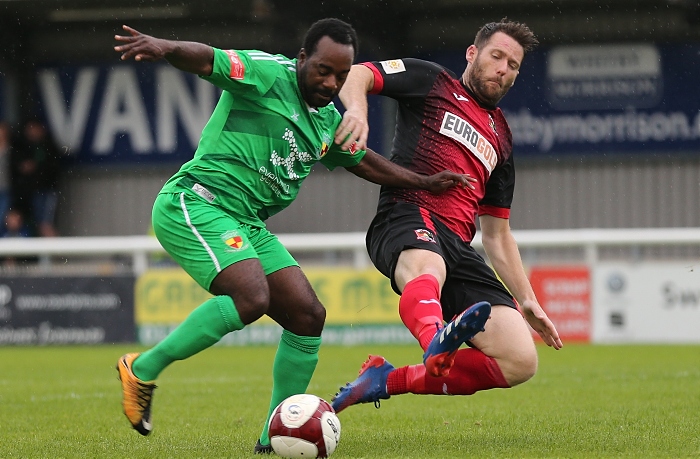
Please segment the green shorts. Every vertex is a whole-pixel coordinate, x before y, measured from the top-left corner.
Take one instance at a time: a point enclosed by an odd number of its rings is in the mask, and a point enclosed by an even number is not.
[[[197,283],[208,291],[213,279],[225,268],[239,261],[255,258],[259,259],[266,275],[290,266],[298,266],[297,262],[280,242],[276,236],[263,227],[252,226],[242,223],[219,207],[213,205],[196,195],[183,192],[159,194],[155,201],[152,214],[153,230],[161,245],[173,258]]]

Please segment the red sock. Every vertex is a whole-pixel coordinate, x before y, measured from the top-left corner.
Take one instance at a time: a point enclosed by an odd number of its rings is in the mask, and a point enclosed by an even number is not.
[[[403,322],[408,329],[419,342],[423,350],[427,349],[437,330],[436,323],[442,325],[442,309],[439,302],[440,296],[440,287],[436,278],[428,274],[424,274],[408,282],[405,286],[399,302],[399,313]]]
[[[414,365],[399,368],[389,374],[387,381],[387,389],[390,396],[405,393],[443,395],[470,395],[478,391],[496,388],[505,388],[510,387],[506,381],[496,361],[477,349],[470,348],[457,351],[454,365],[447,377],[433,377],[426,374],[424,364]]]

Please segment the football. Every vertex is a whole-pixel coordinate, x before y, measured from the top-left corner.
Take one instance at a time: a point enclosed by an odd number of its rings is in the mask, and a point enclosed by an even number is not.
[[[327,458],[334,452],[340,439],[341,429],[339,420],[330,404],[326,401],[314,395],[308,394],[297,394],[286,399],[276,407],[269,420],[269,435],[272,447],[277,455],[287,458]]]

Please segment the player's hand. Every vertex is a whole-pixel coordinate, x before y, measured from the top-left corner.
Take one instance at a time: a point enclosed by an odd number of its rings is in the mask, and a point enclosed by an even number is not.
[[[448,170],[446,170],[426,177],[426,184],[424,188],[434,194],[440,194],[453,187],[458,186],[465,186],[473,190],[475,187],[471,184],[478,180],[468,174],[458,174]]]
[[[341,145],[342,150],[347,151],[355,141],[357,150],[362,150],[366,149],[369,130],[366,114],[359,111],[348,110],[344,113],[343,118],[336,131],[335,136],[335,143]]]
[[[115,35],[115,40],[119,42],[124,43],[114,47],[114,51],[122,53],[121,60],[126,60],[133,58],[137,61],[156,61],[165,57],[165,45],[167,41],[143,34],[128,26],[122,25],[123,29],[131,35],[125,36]]]
[[[547,345],[557,350],[562,348],[563,344],[554,325],[539,304],[535,301],[528,300],[521,303],[521,309],[526,320],[529,324],[539,335]]]

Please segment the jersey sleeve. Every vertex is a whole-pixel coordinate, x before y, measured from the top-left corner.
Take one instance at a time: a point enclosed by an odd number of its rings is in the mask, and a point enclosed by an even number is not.
[[[200,77],[225,90],[231,92],[237,92],[255,90],[261,94],[265,94],[275,82],[277,76],[274,70],[279,66],[269,66],[271,62],[279,62],[279,58],[260,51],[225,50],[214,48],[214,58],[212,75]],[[287,60],[289,65],[293,65],[293,61]]]
[[[435,63],[413,58],[366,62],[362,64],[371,70],[374,76],[374,84],[370,94],[377,94],[398,99],[416,97],[422,97],[428,94],[432,87],[437,76],[446,69]]]
[[[337,167],[351,167],[357,165],[362,159],[367,151],[356,149],[354,142],[348,151],[343,151],[339,145],[334,142],[332,135],[329,141],[323,145],[321,152],[321,157],[319,161],[331,171]],[[335,133],[342,119],[342,117],[333,103],[328,106],[321,109],[326,113],[326,129],[328,133]]]
[[[334,142],[332,142],[328,149],[328,152],[321,158],[320,162],[331,171],[336,167],[352,167],[357,165],[366,154],[366,150],[358,150],[354,148],[354,143],[348,151],[344,151]]]
[[[510,209],[513,199],[515,184],[515,170],[513,156],[512,153],[507,160],[502,165],[495,168],[486,184],[486,190],[485,195],[479,203],[479,208],[478,212],[479,216],[484,215],[489,215],[500,218],[507,219],[510,217]]]

